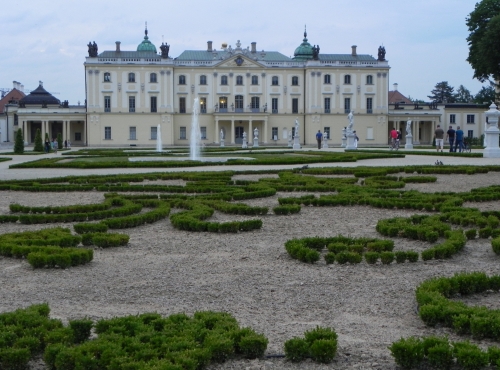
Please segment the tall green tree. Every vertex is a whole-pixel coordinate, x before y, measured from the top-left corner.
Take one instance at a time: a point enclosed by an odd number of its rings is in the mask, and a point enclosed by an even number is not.
[[[433,101],[439,103],[451,103],[455,102],[454,88],[449,85],[447,81],[443,81],[436,84],[434,88],[431,92],[432,95],[427,96]]]
[[[18,129],[16,132],[14,148],[14,153],[17,154],[23,154],[24,152],[24,141],[22,129]]]
[[[455,102],[460,103],[468,103],[472,102],[473,98],[473,97],[470,91],[462,85],[460,85],[456,92],[455,97],[454,95],[455,101]]]
[[[491,78],[498,83],[500,77],[500,0],[483,0],[475,4],[475,8],[466,19],[466,24],[470,33],[467,39],[469,47],[469,55],[467,60],[471,65],[474,70],[474,77],[483,82]]]
[[[488,105],[495,101],[495,90],[493,86],[494,85],[491,85],[487,87],[483,86],[479,92],[474,96],[474,102],[477,104],[482,104],[487,103]]]
[[[42,139],[40,129],[37,129],[35,137],[34,146],[34,151],[37,152],[42,152],[44,151]]]

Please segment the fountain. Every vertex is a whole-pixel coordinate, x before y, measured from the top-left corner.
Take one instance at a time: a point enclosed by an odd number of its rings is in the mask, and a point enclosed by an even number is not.
[[[156,151],[158,152],[162,152],[162,147],[161,130],[161,126],[162,125],[158,124],[157,129],[157,134]]]
[[[198,119],[198,106],[199,98],[194,98],[191,127],[190,146],[190,160],[200,160],[200,146],[201,136],[199,124]]]

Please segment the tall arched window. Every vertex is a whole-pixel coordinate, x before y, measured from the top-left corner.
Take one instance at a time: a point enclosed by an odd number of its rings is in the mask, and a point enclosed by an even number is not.
[[[110,82],[111,80],[110,74],[109,72],[105,72],[104,75],[104,82]]]
[[[331,76],[329,74],[325,74],[324,77],[324,84],[331,84]]]
[[[227,76],[223,75],[222,77],[221,75],[221,85],[226,85],[228,84],[228,80]]]
[[[258,97],[252,97],[251,100],[251,108],[253,112],[258,112],[260,105],[260,98]]]
[[[226,96],[222,96],[220,97],[219,98],[219,108],[223,109],[227,109],[227,98]]]
[[[351,84],[351,76],[349,75],[345,75],[344,78],[344,84]]]
[[[150,76],[150,83],[156,83],[157,81],[157,74],[155,73],[151,73]]]
[[[235,112],[243,112],[244,106],[244,97],[241,95],[236,95],[235,98]]]
[[[128,82],[135,82],[135,73],[129,73],[128,76]]]
[[[243,85],[243,76],[237,76],[236,79],[236,85]]]
[[[272,85],[276,86],[279,85],[279,80],[277,76],[273,76],[272,79]]]
[[[258,85],[259,81],[258,83],[258,76],[254,75],[255,76],[252,76],[251,80],[251,84],[254,85]]]
[[[207,79],[205,75],[201,75],[200,78],[200,85],[206,85],[207,83]]]
[[[294,86],[298,86],[299,84],[298,80],[299,82],[299,80],[297,76],[293,76],[292,79],[292,85]]]
[[[366,78],[366,84],[369,85],[373,84],[373,77],[372,75],[368,75]]]

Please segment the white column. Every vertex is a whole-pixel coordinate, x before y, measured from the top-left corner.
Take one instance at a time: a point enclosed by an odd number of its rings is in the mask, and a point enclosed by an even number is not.
[[[234,117],[232,117],[231,120],[231,144],[235,144],[235,130],[234,121]]]
[[[268,142],[268,118],[267,115],[264,119],[264,133],[263,137],[264,141],[264,144],[267,144]]]
[[[214,134],[215,139],[215,143],[218,144],[219,142],[219,120],[217,116],[215,118],[215,136]]]

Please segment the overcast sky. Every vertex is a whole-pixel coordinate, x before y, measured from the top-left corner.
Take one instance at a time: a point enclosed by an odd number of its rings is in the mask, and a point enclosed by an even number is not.
[[[357,54],[368,54],[376,57],[379,45],[385,46],[390,67],[390,90],[395,82],[404,95],[428,101],[427,97],[437,82],[446,81],[456,89],[462,84],[475,95],[483,85],[472,78],[473,70],[466,61],[468,54],[466,17],[474,8],[476,0],[380,0],[376,1],[360,0],[255,0],[251,1],[193,0],[138,1],[126,0],[26,0],[18,3],[3,4],[0,13],[0,88],[11,88],[13,80],[21,82],[27,90],[36,89],[39,80],[44,81],[44,87],[58,98],[74,104],[85,99],[84,72],[83,64],[87,55],[87,42],[96,41],[100,51],[115,49],[115,41],[121,41],[121,50],[135,50],[144,37],[144,25],[147,20],[150,40],[159,48],[163,38],[170,46],[170,56],[176,57],[184,50],[204,50],[209,39],[218,50],[224,41],[234,47],[238,39],[244,48],[255,40],[258,50],[274,50],[293,57],[294,50],[302,41],[305,24],[310,44],[320,44],[321,53],[350,54],[352,45],[357,45]]]

